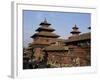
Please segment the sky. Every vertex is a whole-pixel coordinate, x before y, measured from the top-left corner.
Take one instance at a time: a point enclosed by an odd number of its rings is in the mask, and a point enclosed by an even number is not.
[[[89,13],[83,13],[67,12],[56,12],[52,11],[54,12],[50,11],[41,11],[27,10],[23,10],[23,33],[24,47],[27,47],[29,43],[33,42],[32,41],[32,38],[29,37],[31,36],[37,31],[35,31],[39,26],[40,28],[39,24],[44,21],[45,17],[47,20],[47,22],[51,24],[50,28],[51,27],[55,29],[54,33],[58,34],[59,36],[60,34],[60,38],[62,38],[67,39],[69,35],[70,36],[71,35],[70,32],[72,31],[72,27],[74,27],[75,23],[79,29],[79,32],[80,30],[82,34],[83,33],[89,32],[88,27],[91,26],[91,14]]]

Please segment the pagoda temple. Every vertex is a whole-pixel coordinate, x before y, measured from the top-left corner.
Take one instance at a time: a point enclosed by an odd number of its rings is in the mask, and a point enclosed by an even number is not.
[[[80,34],[81,32],[80,33],[79,29],[76,24],[71,28],[74,29],[70,32],[71,34],[71,36],[66,39],[62,39],[58,38],[61,37],[53,32],[56,30],[52,28],[50,23],[48,23],[45,17],[44,21],[39,24],[40,27],[36,29],[36,33],[35,33],[30,37],[34,40],[33,41],[29,46],[27,49],[22,49],[24,50],[23,57],[23,63],[24,67],[22,68],[26,69],[30,69],[43,68],[50,68],[65,67],[82,66],[90,66],[91,64],[91,34],[90,32]]]
[[[82,32],[78,31],[78,28],[76,24],[75,25],[72,29],[74,30],[70,32],[72,35],[73,36],[75,36],[80,35],[78,34]]]
[[[90,47],[91,41],[91,33],[89,32],[80,34],[78,33],[82,33],[77,29],[79,28],[75,25],[72,29],[73,29],[73,31],[69,32],[73,35],[69,37],[65,42],[66,46],[70,47],[69,48],[69,51],[71,47],[71,53],[73,54],[73,58],[71,55],[71,57],[75,63],[75,66],[86,66],[91,64],[90,57],[91,59],[90,55],[91,57],[90,51],[91,53],[90,49],[91,51],[91,45]]]
[[[43,59],[44,54],[45,54],[42,49],[45,47],[49,46],[50,45],[54,42],[56,41],[56,39],[60,36],[54,33],[55,29],[51,28],[50,26],[51,24],[47,22],[46,18],[44,21],[39,24],[40,26],[37,30],[36,28],[36,33],[30,37],[33,38],[33,43],[34,53],[35,61],[39,61]]]
[[[33,44],[36,45],[48,46],[49,45],[54,41],[56,41],[54,40],[60,36],[58,35],[54,33],[52,33],[56,30],[50,27],[51,24],[47,22],[46,18],[44,21],[39,24],[40,26],[37,30],[36,28],[37,33],[36,33],[32,36],[30,37],[33,38]]]

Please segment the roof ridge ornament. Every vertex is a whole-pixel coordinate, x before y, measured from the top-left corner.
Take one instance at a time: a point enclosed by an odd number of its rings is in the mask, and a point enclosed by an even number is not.
[[[78,29],[77,25],[75,24],[76,25],[72,28],[74,29]]]
[[[45,16],[44,21],[44,23],[47,23],[47,20]]]
[[[50,26],[51,24],[47,22],[47,20],[45,16],[44,21],[41,22],[40,25],[43,26],[45,25]]]
[[[88,29],[91,30],[91,26],[89,26]]]

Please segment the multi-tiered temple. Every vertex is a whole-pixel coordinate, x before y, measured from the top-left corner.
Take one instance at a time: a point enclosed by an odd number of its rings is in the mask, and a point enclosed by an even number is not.
[[[67,39],[59,39],[59,35],[58,35],[54,33],[55,29],[51,28],[51,24],[47,22],[46,18],[44,21],[39,24],[40,26],[37,30],[36,28],[36,33],[31,36],[31,37],[33,40],[32,44],[31,42],[28,48],[26,49],[24,49],[23,64],[23,68],[25,69],[29,68],[27,69],[44,68],[51,68],[56,67],[54,68],[60,67],[64,67],[81,66],[90,66],[91,64],[91,60],[90,47],[91,49],[90,44],[91,36],[90,32],[86,33],[84,33],[82,34],[79,30],[79,29],[76,24],[72,29],[74,30],[69,33],[73,34]]]
[[[46,46],[50,45],[53,41],[56,41],[54,40],[60,36],[58,35],[57,35],[54,33],[52,33],[56,30],[50,27],[51,24],[47,22],[46,18],[44,21],[40,23],[40,27],[36,30],[38,32],[36,33],[32,36],[30,37],[33,38],[33,42],[34,40],[33,44],[38,45]]]

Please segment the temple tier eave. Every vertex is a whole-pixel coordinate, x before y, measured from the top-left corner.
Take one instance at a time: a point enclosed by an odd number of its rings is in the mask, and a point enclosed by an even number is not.
[[[49,34],[45,33],[43,34],[41,33],[36,33],[32,36],[31,37],[31,38],[40,37],[47,37],[56,38],[60,37],[60,36],[53,33],[47,33]]]

